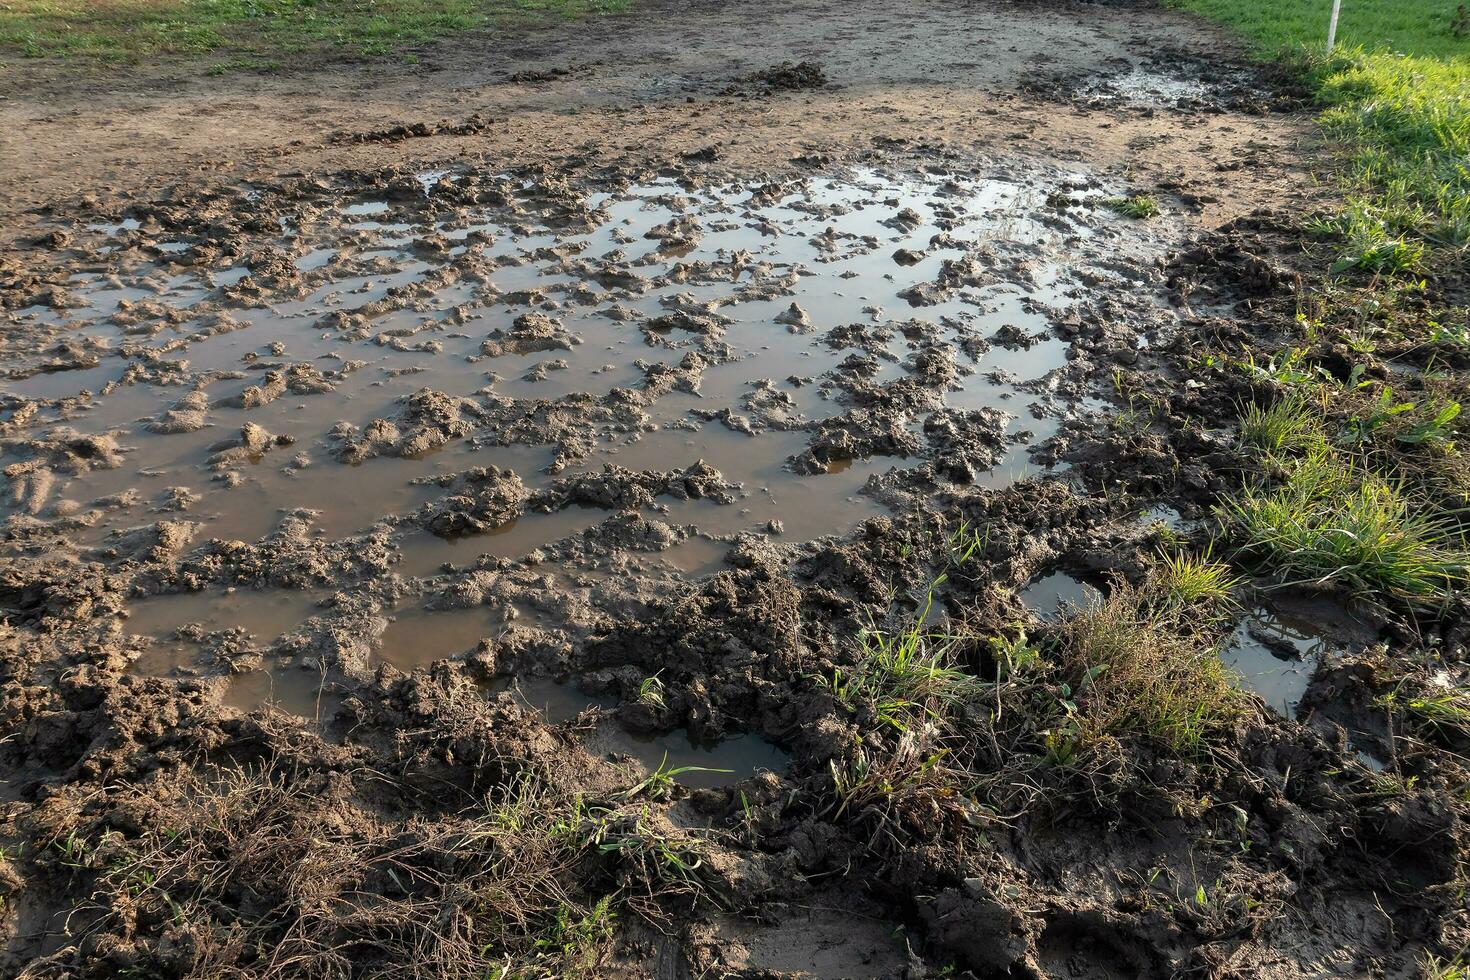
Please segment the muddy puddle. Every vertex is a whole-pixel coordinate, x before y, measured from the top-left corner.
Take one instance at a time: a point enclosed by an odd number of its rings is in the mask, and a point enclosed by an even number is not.
[[[780,772],[785,770],[790,760],[787,753],[761,737],[749,734],[730,737],[711,744],[697,742],[681,732],[641,738],[611,725],[605,725],[594,735],[593,746],[615,756],[631,756],[651,771],[660,768],[686,770],[673,777],[679,784],[695,788],[730,785],[763,771]]]
[[[1331,648],[1331,642],[1323,627],[1304,617],[1262,606],[1254,609],[1236,628],[1222,646],[1221,659],[1240,676],[1241,684],[1261,696],[1269,705],[1287,716],[1293,716],[1320,658]]]
[[[1021,591],[1022,602],[1037,615],[1044,619],[1055,620],[1061,616],[1087,607],[1102,596],[1101,590],[1066,571],[1055,571],[1035,579]]]
[[[576,190],[500,174],[436,172],[413,194],[328,196],[282,216],[279,232],[228,249],[135,219],[94,225],[63,302],[8,314],[11,328],[37,337],[36,356],[19,359],[1,388],[0,409],[29,422],[7,429],[5,518],[33,551],[51,534],[104,557],[122,553],[132,529],[164,521],[193,522],[192,543],[267,540],[295,515],[324,543],[386,528],[394,572],[412,581],[546,559],[606,575],[622,546],[642,551],[643,568],[690,580],[721,570],[734,538],[750,532],[797,545],[923,501],[895,490],[904,471],[998,489],[1047,470],[1031,453],[1072,419],[1107,410],[1076,347],[1075,309],[1095,285],[1088,263],[1115,268],[1114,254],[1157,249],[1158,241],[1101,205],[1111,189],[1079,173],[1036,167],[998,179],[968,173],[853,171],[780,183],[688,185],[660,178]],[[176,627],[243,628],[262,647],[311,616],[311,596],[243,590],[137,601],[125,630],[155,637],[147,671],[199,667]],[[406,671],[461,653],[529,614],[555,627],[556,605],[491,604],[437,613],[409,604],[395,614],[374,655]],[[316,707],[294,674],[263,670],[230,688],[241,705],[256,695]],[[1049,617],[1061,602],[1086,600],[1066,576],[1050,576],[1027,589],[1027,602]],[[688,756],[687,745],[640,749]]]
[[[179,627],[194,624],[208,631],[243,629],[257,646],[267,646],[280,636],[299,627],[319,611],[320,593],[285,590],[258,590],[246,588],[227,591],[211,591],[154,596],[136,600],[128,605],[129,614],[120,627],[128,633],[147,636],[166,642],[175,641]]]
[[[695,577],[713,573],[728,568],[727,557],[731,546],[726,542],[708,538],[692,537],[670,549],[662,556],[664,561],[680,571]]]
[[[682,730],[664,734],[641,734],[628,731],[612,717],[605,717],[586,737],[587,750],[614,758],[632,758],[648,771],[684,769],[674,777],[680,784],[695,788],[730,785],[763,771],[782,772],[791,760],[788,753],[756,734],[740,734],[713,742],[698,742]],[[541,712],[552,725],[573,719],[588,708],[614,709],[618,703],[616,698],[586,695],[569,683],[559,683],[543,678],[530,678],[504,682],[496,688],[511,691],[520,702]]]
[[[187,675],[223,679],[222,702],[248,712],[269,704],[285,712],[313,720],[329,718],[342,701],[323,669],[303,669],[267,652],[282,636],[295,632],[324,611],[319,604],[325,593],[279,589],[263,590],[242,588],[153,596],[132,601],[120,628],[128,633],[153,639],[131,665],[132,672],[141,676],[164,677]],[[210,634],[236,630],[245,632],[250,650],[266,651],[265,655],[249,658],[239,666],[206,656]]]
[[[476,648],[482,639],[495,635],[504,627],[504,613],[486,605],[456,610],[434,610],[414,605],[395,611],[379,642],[379,654],[381,659],[406,672],[439,660],[456,657]]]
[[[294,667],[272,664],[267,666],[238,674],[230,678],[222,702],[243,711],[255,711],[265,704],[298,717],[320,722],[332,718],[344,700],[324,674]]]
[[[399,560],[394,569],[404,576],[429,577],[442,573],[446,567],[457,569],[474,566],[481,557],[512,558],[524,557],[542,546],[577,535],[607,518],[606,511],[575,506],[565,510],[547,514],[530,512],[477,535],[445,538],[418,529],[405,535],[398,544]]]

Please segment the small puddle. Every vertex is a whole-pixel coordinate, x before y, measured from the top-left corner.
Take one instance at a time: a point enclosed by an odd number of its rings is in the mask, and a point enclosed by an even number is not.
[[[682,572],[692,577],[699,577],[729,568],[727,556],[731,548],[730,543],[696,536],[678,544],[662,554],[662,560]]]
[[[591,741],[599,750],[636,757],[650,772],[661,766],[666,770],[686,767],[690,770],[673,777],[681,785],[693,788],[710,788],[732,785],[762,771],[781,772],[789,765],[790,755],[756,734],[735,735],[710,745],[694,742],[682,731],[654,736],[637,736],[627,732],[610,719],[593,734]]]
[[[39,399],[53,399],[73,396],[85,391],[96,393],[110,382],[121,380],[127,364],[119,359],[108,357],[97,365],[90,367],[39,373],[28,378],[0,380],[0,389],[21,397]]]
[[[446,563],[457,568],[472,566],[480,556],[514,559],[523,558],[536,549],[579,533],[606,520],[613,512],[574,505],[553,513],[527,512],[506,524],[478,534],[449,538],[443,538],[425,531],[412,532],[404,536],[398,546],[400,559],[394,568],[399,574],[410,577],[425,577],[439,574]]]
[[[1291,717],[1308,686],[1319,656],[1327,651],[1329,642],[1318,628],[1307,620],[1258,606],[1232,633],[1221,650],[1221,660],[1241,675],[1242,683],[1284,714]]]
[[[316,511],[311,523],[333,539],[360,533],[386,517],[411,511],[442,493],[436,486],[411,484],[411,477],[432,471],[432,464],[414,465],[418,461],[392,460],[373,460],[355,472],[344,474],[335,463],[317,464],[289,474],[273,467],[261,466],[248,471],[245,483],[231,490],[223,498],[209,498],[198,508],[201,515],[209,515],[205,533],[212,537],[254,541],[276,529],[286,508],[301,508]],[[343,493],[344,482],[354,487],[352,493]]]
[[[1177,509],[1165,504],[1157,504],[1143,511],[1139,515],[1138,520],[1147,526],[1161,526],[1170,531],[1178,531],[1183,527],[1184,519]]]
[[[709,426],[696,433],[669,431],[654,433],[615,451],[614,460],[632,469],[681,469],[701,460],[718,469],[725,480],[742,485],[744,495],[731,504],[718,504],[707,500],[659,498],[650,516],[671,524],[692,524],[714,536],[767,527],[774,521],[779,522],[781,540],[801,542],[849,530],[868,518],[890,513],[883,505],[860,493],[871,476],[902,462],[882,457],[863,460],[847,460],[825,473],[803,475],[793,472],[787,460],[807,447],[809,438],[805,432],[771,432],[756,438]]]
[[[380,640],[378,657],[407,673],[433,662],[464,654],[475,649],[482,639],[499,633],[504,625],[496,616],[497,606],[478,605],[465,609],[432,610],[419,606],[411,606],[395,612]]]
[[[1021,599],[1026,606],[1043,619],[1054,620],[1064,612],[1085,607],[1102,596],[1102,592],[1097,588],[1082,581],[1063,571],[1056,571],[1035,580],[1026,586],[1021,592]]]
[[[240,588],[230,592],[211,591],[162,595],[133,602],[123,628],[132,634],[152,636],[156,642],[133,663],[130,670],[138,675],[162,677],[211,667],[195,663],[199,653],[192,644],[176,636],[177,628],[196,623],[209,632],[237,628],[248,630],[256,647],[267,647],[282,635],[297,629],[318,612],[321,593]],[[316,720],[330,717],[343,701],[313,671],[273,663],[229,677],[221,703],[249,712],[269,703],[293,715]]]
[[[588,737],[588,751],[629,756],[637,759],[651,772],[662,766],[665,770],[684,767],[690,770],[673,777],[679,784],[693,788],[707,788],[730,785],[762,771],[783,771],[790,763],[790,755],[758,735],[740,734],[709,745],[693,741],[682,730],[660,735],[639,735],[628,732],[609,716]],[[544,677],[501,682],[500,689],[512,689],[520,702],[543,712],[549,723],[556,724],[569,720],[590,707],[614,708],[618,700],[605,696],[590,696],[582,693],[572,684],[559,684]]]
[[[584,694],[572,683],[558,683],[548,678],[535,677],[500,680],[491,690],[510,690],[519,702],[542,713],[548,723],[556,725],[572,719],[588,708],[595,707],[610,709],[617,707],[618,699],[609,695],[596,696]]]
[[[273,665],[235,675],[230,679],[223,700],[224,704],[248,712],[269,704],[290,714],[316,721],[330,719],[345,700],[318,673],[293,667]]]
[[[151,636],[161,640],[174,640],[176,629],[188,624],[200,624],[207,632],[239,627],[247,631],[257,645],[266,646],[282,635],[300,626],[317,612],[321,593],[284,590],[261,590],[238,588],[230,592],[208,591],[162,595],[135,600],[129,606],[129,615],[122,623],[122,628],[129,633]]]

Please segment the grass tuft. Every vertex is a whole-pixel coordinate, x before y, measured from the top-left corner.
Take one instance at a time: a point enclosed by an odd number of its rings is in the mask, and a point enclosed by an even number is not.
[[[1280,579],[1291,583],[1340,588],[1357,599],[1380,604],[1386,598],[1412,605],[1439,605],[1466,585],[1470,557],[1462,537],[1452,521],[1434,516],[1428,505],[1411,498],[1404,484],[1388,482],[1325,446],[1313,450],[1296,463],[1280,485],[1253,484],[1218,509],[1229,536],[1238,544],[1244,557],[1260,560]]]
[[[910,624],[896,629],[868,628],[862,633],[862,647],[855,667],[837,671],[827,684],[840,701],[850,709],[870,705],[885,724],[901,731],[923,717],[936,717],[986,690],[986,683],[952,663],[954,653],[962,645],[974,642],[974,637],[930,631],[925,624],[934,606],[934,583],[923,608]]]
[[[1229,565],[1213,560],[1209,550],[1197,557],[1183,553],[1163,554],[1153,572],[1152,587],[1173,607],[1196,613],[1208,610],[1212,613],[1227,612],[1237,607],[1235,593],[1244,581],[1232,571]]]
[[[1111,209],[1120,215],[1131,219],[1140,220],[1156,217],[1163,212],[1156,198],[1142,193],[1132,195],[1107,198],[1104,203]]]
[[[1463,954],[1450,959],[1444,959],[1427,953],[1422,960],[1422,975],[1425,980],[1470,980],[1470,968],[1462,958]]]
[[[1458,687],[1444,687],[1413,695],[1406,695],[1397,689],[1378,698],[1379,706],[1388,709],[1401,708],[1414,718],[1443,735],[1455,736],[1461,739],[1470,740],[1470,688]]]
[[[1241,413],[1239,426],[1240,440],[1243,445],[1273,457],[1288,455],[1326,443],[1320,412],[1301,397],[1286,397],[1264,408],[1255,404],[1246,405]]]
[[[1198,752],[1209,735],[1230,723],[1240,713],[1242,701],[1213,644],[1200,634],[1192,608],[1179,603],[1178,578],[1169,566],[1137,587],[1120,581],[1108,592],[1062,621],[1059,658],[1072,677],[1067,724],[1053,732],[1048,747],[1066,759],[1071,753],[1064,740],[1074,738],[1081,744],[1131,735],[1153,738],[1171,750],[1186,755]],[[1216,597],[1228,594],[1222,567],[1206,563],[1207,593]],[[1197,571],[1185,577],[1197,581]]]

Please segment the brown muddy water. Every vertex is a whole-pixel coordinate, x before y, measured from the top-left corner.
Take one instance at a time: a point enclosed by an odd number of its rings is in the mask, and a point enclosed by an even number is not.
[[[407,672],[467,652],[519,622],[557,628],[555,603],[489,597],[468,609],[430,609],[422,597],[441,573],[510,563],[548,576],[530,590],[597,586],[587,574],[679,581],[719,572],[742,534],[793,544],[839,533],[913,502],[886,490],[898,470],[944,457],[946,427],[985,432],[989,448],[958,463],[960,478],[996,489],[1048,469],[1031,452],[1080,415],[1101,410],[1064,326],[1112,255],[1158,252],[1158,240],[1100,206],[1109,189],[1082,174],[1039,168],[1025,179],[861,170],[784,184],[686,186],[663,178],[564,195],[545,207],[546,187],[497,176],[486,194],[454,172],[420,174],[423,194],[314,201],[240,255],[209,241],[170,240],[134,219],[94,226],[93,262],[71,278],[66,305],[18,310],[11,323],[52,341],[5,383],[5,412],[34,411],[21,437],[6,440],[5,464],[20,464],[7,501],[10,553],[39,552],[47,520],[66,524],[69,547],[115,555],[132,529],[162,519],[196,523],[193,540],[277,541],[286,518],[308,520],[311,539],[387,541],[403,601],[372,600],[368,658]],[[122,631],[154,639],[134,668],[143,674],[208,673],[200,638],[238,628],[265,658],[230,682],[227,700],[246,709],[266,702],[314,718],[333,686],[318,660],[286,641],[320,615],[321,590],[207,591],[130,600]],[[717,746],[608,737],[611,751],[745,772],[777,761],[772,746],[733,740]],[[433,515],[462,506],[448,489],[472,467],[497,467],[519,479],[525,494],[453,534],[432,526]],[[667,538],[609,557],[599,535],[621,511],[669,528]],[[1087,596],[1081,584],[1058,572],[1026,590],[1042,616]],[[704,466],[725,490],[689,492],[679,479],[628,496],[629,482]],[[105,448],[68,451],[92,436]]]
[[[586,743],[589,749],[615,758],[632,757],[649,769],[680,767],[687,770],[678,776],[681,783],[695,788],[722,785],[742,780],[761,771],[779,771],[785,768],[789,757],[785,752],[756,735],[746,734],[708,743],[696,741],[682,732],[662,734],[641,734],[629,732],[609,716],[599,722]],[[507,682],[502,689],[510,690],[518,701],[541,712],[553,725],[568,721],[590,708],[612,709],[617,707],[617,699],[584,694],[569,683],[560,683],[544,678],[527,678]]]

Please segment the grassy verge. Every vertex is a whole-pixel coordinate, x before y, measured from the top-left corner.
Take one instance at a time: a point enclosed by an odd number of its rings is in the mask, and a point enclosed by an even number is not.
[[[0,4],[0,50],[35,57],[83,57],[130,61],[173,55],[219,54],[225,67],[267,67],[282,56],[333,51],[345,54],[378,55],[454,33],[512,23],[610,13],[627,9],[628,0],[106,0],[7,0]]]
[[[1336,53],[1325,54],[1328,0],[1170,0],[1171,4],[1210,16],[1245,33],[1261,56],[1296,63],[1315,89],[1322,126],[1342,149],[1341,204],[1304,227],[1325,275],[1300,295],[1296,335],[1288,348],[1267,356],[1251,351],[1235,366],[1250,375],[1258,401],[1242,406],[1241,442],[1261,460],[1261,478],[1219,508],[1227,532],[1257,569],[1285,581],[1316,583],[1382,606],[1440,607],[1469,585],[1464,515],[1470,500],[1470,466],[1459,445],[1466,421],[1460,407],[1470,396],[1463,368],[1470,360],[1464,282],[1470,239],[1470,22],[1450,0],[1344,0]]]
[[[1243,31],[1263,57],[1301,61],[1315,87],[1328,133],[1341,140],[1351,155],[1344,211],[1323,223],[1319,230],[1341,234],[1344,242],[1338,272],[1352,267],[1393,274],[1426,273],[1447,260],[1434,251],[1461,251],[1470,241],[1470,170],[1464,163],[1470,151],[1470,24],[1451,0],[1346,0],[1338,32],[1339,49],[1330,57],[1324,54],[1329,4],[1326,0],[1170,0],[1176,6],[1197,11]]]

